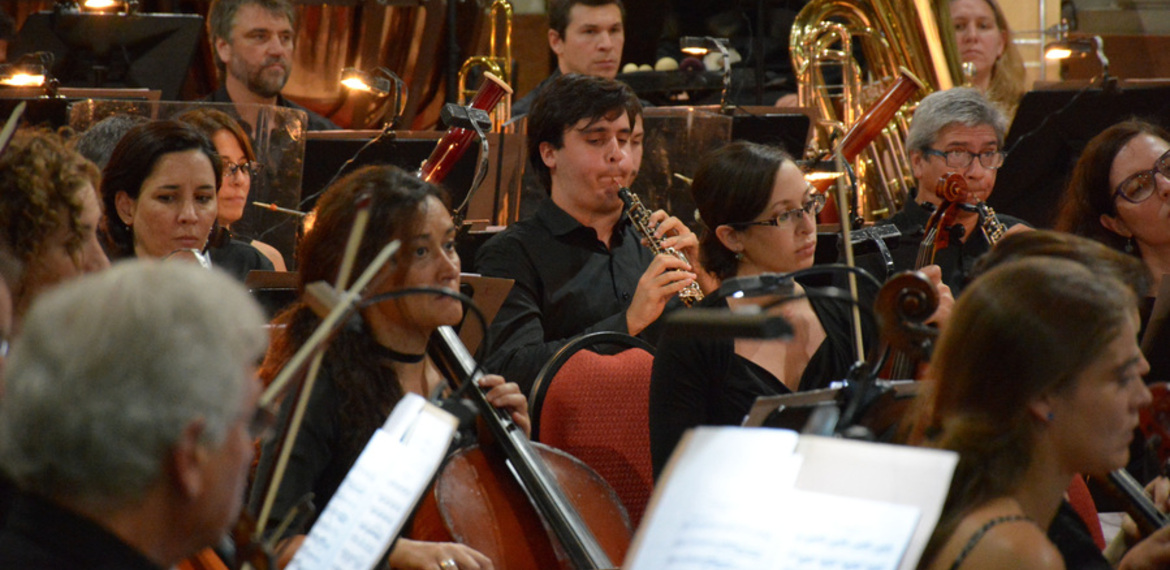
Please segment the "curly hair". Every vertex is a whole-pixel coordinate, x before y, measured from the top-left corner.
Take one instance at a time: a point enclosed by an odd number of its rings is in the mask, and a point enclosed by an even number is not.
[[[44,129],[23,129],[18,131],[0,157],[0,220],[4,221],[3,238],[21,262],[27,263],[37,255],[49,236],[63,227],[69,231],[69,237],[66,246],[76,265],[81,263],[79,257],[84,235],[81,225],[83,206],[79,190],[88,183],[96,189],[100,187],[101,176],[97,166],[69,147],[61,136]]]
[[[305,285],[319,281],[334,282],[338,275],[346,242],[356,216],[355,200],[367,191],[370,198],[370,220],[354,262],[354,275],[364,271],[386,244],[412,234],[423,219],[428,197],[435,197],[446,205],[448,199],[441,189],[393,166],[363,166],[327,188],[315,209],[316,220],[298,247],[297,262],[300,269],[298,287],[303,297],[277,316],[274,323],[279,331],[274,337],[259,374],[265,382],[270,382],[316,329],[321,320],[303,299]],[[323,370],[344,395],[341,420],[346,436],[345,446],[358,452],[404,394],[393,370],[381,365],[375,338],[365,325],[343,329],[329,345]],[[410,255],[404,248],[393,258],[399,273],[408,270]]]

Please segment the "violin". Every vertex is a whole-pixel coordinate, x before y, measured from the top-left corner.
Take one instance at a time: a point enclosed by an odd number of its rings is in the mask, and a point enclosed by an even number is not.
[[[427,349],[434,362],[465,387],[480,413],[481,433],[490,434],[492,440],[455,453],[445,464],[417,512],[409,537],[419,540],[459,542],[480,551],[499,567],[511,570],[560,568],[571,569],[616,568],[624,557],[632,534],[629,518],[612,488],[593,470],[566,453],[532,442],[507,414],[491,405],[477,383],[482,374],[452,328],[444,325],[435,332]]]

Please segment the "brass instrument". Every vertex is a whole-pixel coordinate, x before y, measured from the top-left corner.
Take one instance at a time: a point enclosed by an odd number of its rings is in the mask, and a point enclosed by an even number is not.
[[[481,68],[506,82],[511,80],[512,62],[511,40],[513,17],[513,9],[508,0],[494,0],[489,8],[490,20],[489,55],[471,56],[461,66],[458,77],[458,105],[464,105],[469,96],[474,96],[476,89],[468,89],[467,82],[470,73],[477,68]],[[511,111],[511,94],[509,93],[490,113],[493,120],[493,131],[499,132],[510,119]],[[505,25],[502,40],[504,52],[501,56],[497,51],[497,40],[500,39],[497,26],[502,13]]]
[[[910,114],[920,99],[932,91],[947,89],[962,82],[963,76],[950,19],[949,2],[925,0],[812,0],[798,14],[790,34],[790,50],[798,85],[799,104],[813,109],[816,118],[814,135],[806,152],[806,159],[821,160],[836,147],[835,140],[855,124],[872,101],[869,93],[882,91],[878,85],[875,90],[862,76],[862,67],[854,58],[854,41],[858,41],[870,82],[889,81],[901,75],[900,69],[905,68],[926,85],[883,128],[872,144],[851,163],[858,181],[860,213],[865,219],[875,219],[882,210],[892,213],[901,207],[914,181],[904,146]],[[840,68],[842,85],[831,85],[826,81],[825,67]]]
[[[619,191],[619,196],[626,207],[626,213],[637,232],[646,239],[650,249],[655,254],[666,254],[676,257],[689,265],[690,263],[685,254],[671,247],[662,247],[660,239],[654,236],[654,232],[650,225],[651,212],[644,206],[639,198],[627,188],[623,187]],[[677,293],[679,297],[686,306],[690,307],[703,299],[704,295],[697,282],[693,282]]]

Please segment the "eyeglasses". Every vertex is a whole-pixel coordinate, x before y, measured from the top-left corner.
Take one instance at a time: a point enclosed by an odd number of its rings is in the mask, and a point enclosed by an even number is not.
[[[999,168],[1003,165],[1007,152],[997,151],[987,151],[980,153],[976,153],[960,149],[944,151],[932,149],[927,149],[922,152],[928,156],[943,156],[946,166],[957,169],[967,169],[977,156],[983,168],[994,170]]]
[[[799,216],[806,214],[814,216],[818,214],[823,210],[826,199],[823,194],[812,194],[809,200],[799,207],[781,212],[772,218],[766,220],[728,224],[729,226],[743,228],[754,226],[780,226],[794,220]]]
[[[254,176],[259,173],[263,165],[254,161],[245,161],[237,164],[224,159],[223,166],[223,171],[225,176],[235,176],[241,174],[250,177]]]
[[[1170,181],[1170,151],[1168,151],[1155,161],[1152,169],[1139,172],[1128,177],[1119,184],[1114,193],[1114,198],[1120,197],[1132,203],[1139,203],[1151,197],[1157,188],[1156,174],[1160,174]]]

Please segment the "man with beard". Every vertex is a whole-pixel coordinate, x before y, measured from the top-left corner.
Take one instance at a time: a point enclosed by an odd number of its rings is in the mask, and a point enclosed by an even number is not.
[[[280,93],[289,77],[294,46],[294,10],[290,0],[213,0],[208,12],[208,33],[215,56],[215,62],[222,82],[220,88],[206,99],[212,103],[265,104],[301,110],[308,115],[308,130],[335,130],[339,127],[327,119],[283,97]]]

